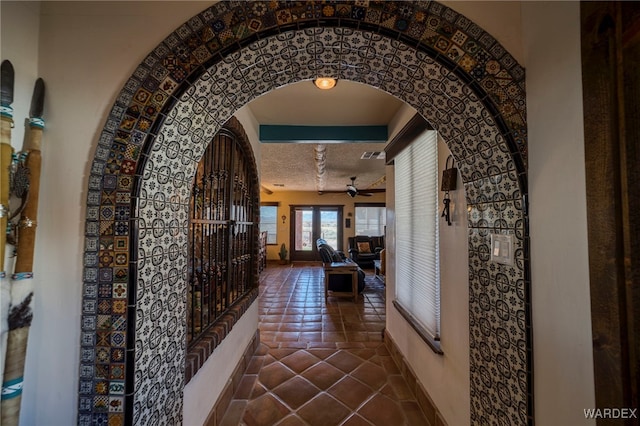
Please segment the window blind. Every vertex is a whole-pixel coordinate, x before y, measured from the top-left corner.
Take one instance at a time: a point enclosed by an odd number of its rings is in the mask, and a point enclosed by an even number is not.
[[[414,318],[419,325],[435,340],[439,340],[440,328],[440,281],[439,256],[437,131],[428,130],[422,133],[418,138],[395,157],[395,199],[396,227],[396,302]]]

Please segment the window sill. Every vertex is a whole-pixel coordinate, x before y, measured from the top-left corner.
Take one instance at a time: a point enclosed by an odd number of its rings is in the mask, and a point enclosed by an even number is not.
[[[405,309],[394,299],[393,304],[396,309],[403,317],[412,327],[417,333],[420,337],[435,353],[439,355],[443,355],[439,339],[436,339],[422,327],[410,313]]]
[[[254,288],[239,300],[226,314],[222,315],[208,331],[195,343],[191,346],[187,348],[185,374],[185,384],[189,382],[191,379],[204,364],[211,355],[217,346],[220,345],[247,310],[258,297],[258,288]]]

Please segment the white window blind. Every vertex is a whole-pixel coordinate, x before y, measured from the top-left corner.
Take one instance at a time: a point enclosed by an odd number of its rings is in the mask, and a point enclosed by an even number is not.
[[[267,231],[267,244],[276,244],[277,240],[277,217],[278,205],[262,205],[260,208],[260,231]]]
[[[439,257],[437,132],[430,130],[424,132],[410,145],[395,157],[396,264],[396,302],[435,340],[439,340],[440,328],[440,282]]]
[[[355,205],[355,235],[376,236],[384,235],[384,228],[386,224],[386,208],[377,206],[361,206]]]

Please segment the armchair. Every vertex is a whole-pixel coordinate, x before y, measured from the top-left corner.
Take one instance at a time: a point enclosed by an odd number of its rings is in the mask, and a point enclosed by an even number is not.
[[[380,260],[379,252],[384,248],[384,237],[355,236],[355,237],[348,237],[348,250],[350,258],[360,266],[364,268],[374,268],[374,260]]]

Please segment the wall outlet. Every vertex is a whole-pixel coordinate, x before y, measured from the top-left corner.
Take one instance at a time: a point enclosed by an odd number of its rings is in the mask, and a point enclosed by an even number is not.
[[[514,255],[513,235],[497,234],[491,234],[491,261],[502,264],[509,265],[513,265]]]

